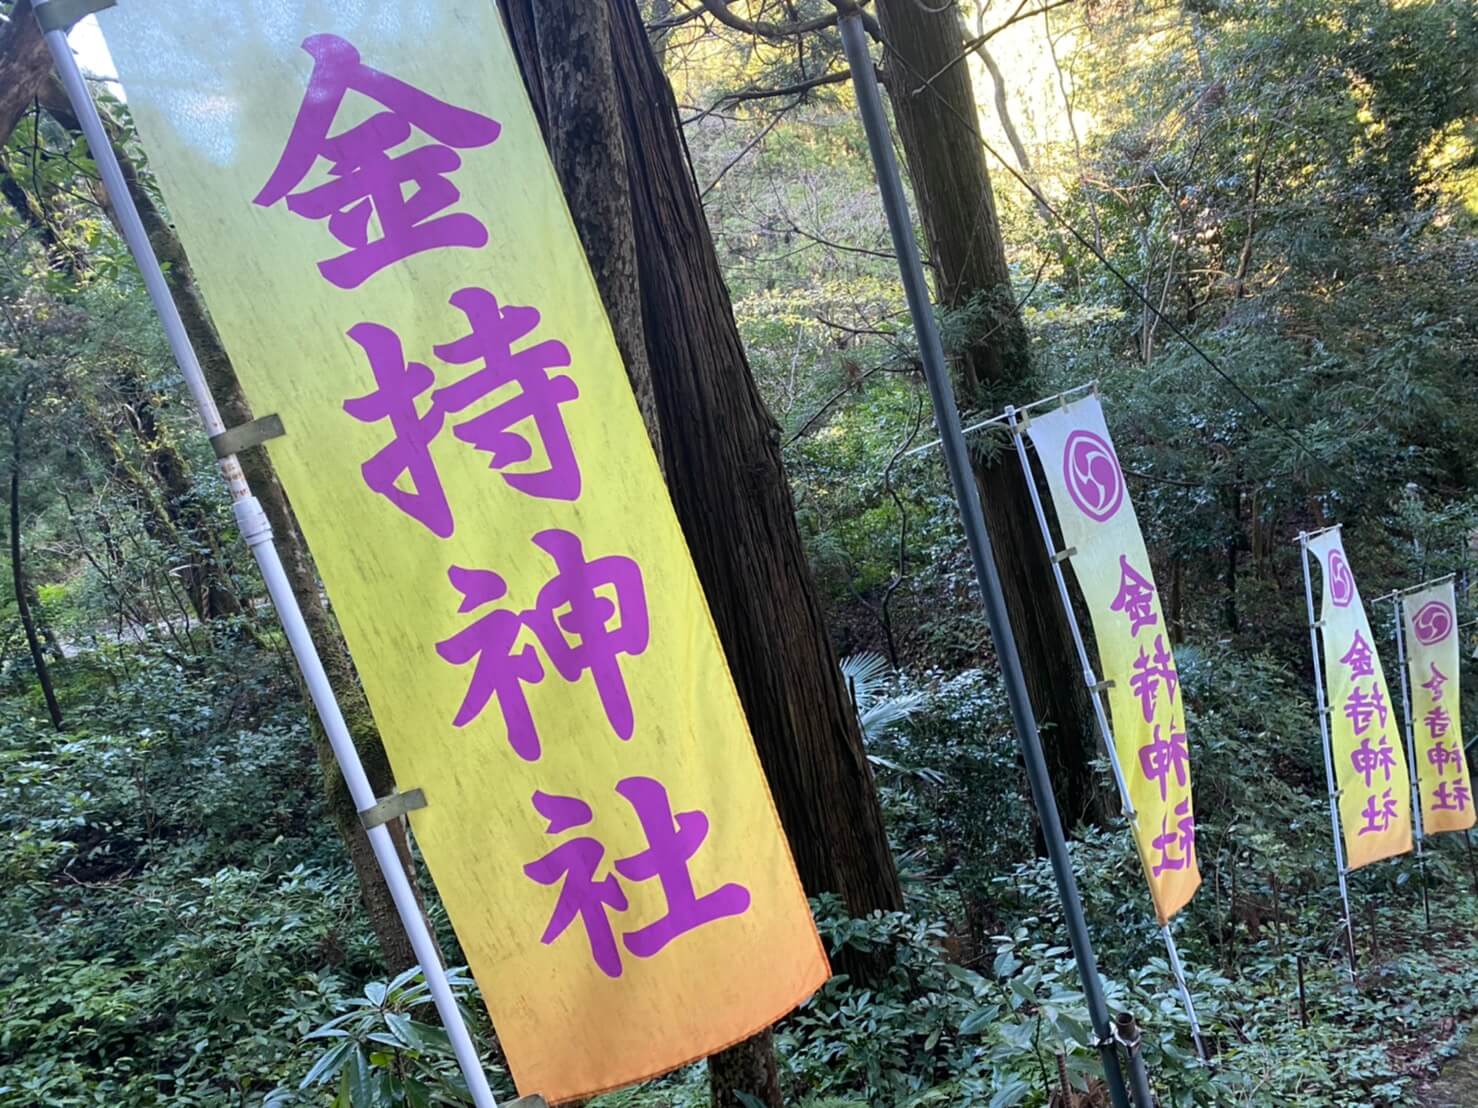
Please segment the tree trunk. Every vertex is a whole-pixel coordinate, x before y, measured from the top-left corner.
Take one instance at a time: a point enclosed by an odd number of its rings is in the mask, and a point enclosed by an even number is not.
[[[780,1086],[772,1030],[768,1029],[709,1059],[711,1106],[715,1108],[747,1108],[737,1093],[742,1093],[759,1101],[769,1108],[783,1108],[784,1103]]]
[[[9,488],[9,522],[13,588],[17,608],[40,687],[54,728],[60,732],[64,727],[63,716],[54,690],[42,645],[31,610],[22,556],[20,497],[22,453],[21,435],[29,389],[23,387],[12,420],[12,459]]]
[[[230,587],[220,547],[186,461],[158,421],[156,397],[135,365],[121,364],[113,375],[112,384],[117,393],[118,405],[139,444],[144,463],[143,473],[128,465],[110,428],[104,427],[116,463],[121,463],[153,509],[154,519],[145,514],[145,527],[157,540],[166,538],[177,550],[182,562],[179,576],[192,609],[201,622],[241,612],[240,602]],[[158,494],[141,486],[146,476]],[[114,464],[115,476],[121,466]]]
[[[378,731],[343,639],[321,599],[316,571],[295,522],[288,500],[264,451],[256,448],[238,456],[248,482],[273,527],[275,544],[376,795],[387,795],[395,784]],[[130,191],[159,260],[163,263],[170,288],[226,426],[236,426],[253,418],[232,366],[195,287],[191,267],[180,242],[163,217],[118,140],[116,124],[106,119]],[[329,811],[354,863],[362,898],[388,970],[394,974],[417,961],[315,711],[303,689],[311,723],[313,742],[324,777]],[[58,123],[76,134],[79,128],[64,93],[54,76],[41,91],[43,105]],[[404,866],[414,875],[403,821],[389,824]]]
[[[975,96],[965,62],[957,62],[964,40],[955,7],[948,4],[933,10],[912,0],[878,0],[877,14],[890,50],[886,81],[935,272],[937,301],[946,309],[971,309],[977,321],[969,339],[953,355],[956,392],[966,410],[996,410],[1005,402],[1024,403],[1036,399],[1025,327],[1015,301],[977,120]],[[1056,589],[1026,486],[1011,450],[989,458],[976,455],[975,474],[1033,707],[1038,718],[1063,820],[1068,827],[1104,812],[1093,774],[1096,743],[1066,617],[1054,599]]]
[[[778,437],[755,392],[682,149],[670,95],[629,0],[604,7],[571,0],[505,7],[528,86],[654,446],[658,451],[808,892],[840,891],[856,913],[899,907],[901,898],[866,760],[814,597],[778,455]],[[709,1059],[713,1104],[738,1108],[742,1092],[776,1108],[782,1104],[772,1034],[767,1030]],[[824,796],[834,797],[852,824],[843,834],[828,824]],[[734,537],[749,529],[749,549],[729,548],[718,519],[736,522]],[[784,647],[776,654],[762,641],[766,627],[779,627]],[[696,337],[691,347],[670,341],[684,335]]]
[[[17,0],[9,13],[9,22],[0,23],[0,146],[6,142],[22,116],[31,105],[38,89],[51,69],[51,59],[38,25],[32,13],[30,0]]]
[[[837,892],[853,914],[900,908],[902,899],[857,721],[843,685],[809,572],[780,455],[778,429],[761,402],[742,347],[680,132],[674,99],[648,44],[634,0],[608,0],[610,49],[616,88],[622,134],[647,356],[652,374],[669,490],[696,565],[802,879],[808,893]],[[542,57],[534,0],[515,0],[502,6],[525,79],[546,135],[561,123],[545,97],[543,73],[558,61]]]

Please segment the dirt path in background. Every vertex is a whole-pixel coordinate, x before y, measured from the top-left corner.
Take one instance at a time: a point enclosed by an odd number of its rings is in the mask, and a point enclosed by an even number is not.
[[[1470,1032],[1459,1052],[1450,1059],[1437,1077],[1416,1087],[1413,1103],[1414,1108],[1473,1108],[1478,1105],[1478,1036]]]

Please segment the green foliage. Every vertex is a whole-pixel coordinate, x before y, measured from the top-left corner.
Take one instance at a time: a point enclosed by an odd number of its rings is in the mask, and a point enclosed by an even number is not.
[[[1161,586],[1188,707],[1203,887],[1173,925],[1212,1059],[1198,1060],[1125,822],[1076,827],[1072,857],[1112,1007],[1137,1016],[1158,1095],[1171,1106],[1410,1104],[1414,1082],[1455,1049],[1478,983],[1469,861],[1452,841],[1427,843],[1434,929],[1422,928],[1420,880],[1408,859],[1351,874],[1362,961],[1356,981],[1346,973],[1310,677],[1296,532],[1341,521],[1365,596],[1451,570],[1469,577],[1478,515],[1478,82],[1478,10],[1465,0],[1191,0],[1162,6],[1095,0],[1051,16],[1053,72],[1045,102],[1013,74],[1004,95],[1023,122],[1073,111],[1074,127],[1031,142],[1032,173],[1052,204],[1160,309],[1152,311],[996,171],[998,205],[1036,369],[1032,383],[986,384],[965,399],[969,419],[1097,378]],[[347,861],[326,817],[299,696],[234,532],[228,505],[135,271],[92,193],[93,168],[81,143],[41,112],[27,114],[0,153],[0,169],[32,204],[0,203],[0,460],[21,432],[21,544],[70,726],[50,729],[8,587],[0,605],[0,1106],[418,1105],[464,1103],[467,1093],[415,972],[386,982]],[[663,37],[694,165],[754,374],[775,419],[812,568],[849,675],[907,894],[907,911],[852,920],[830,896],[812,905],[829,948],[868,952],[881,968],[869,982],[835,978],[776,1030],[786,1102],[807,1108],[1048,1105],[1060,1092],[1059,1064],[1079,1091],[1094,1085],[1097,1053],[1029,801],[944,472],[861,130],[844,83],[775,100],[731,97],[839,71],[834,29],[778,45],[688,20]],[[596,1099],[599,1108],[702,1108],[710,1097],[702,1065]],[[208,564],[248,610],[202,627],[181,582]],[[1005,303],[980,298],[939,318],[949,351],[997,323]],[[490,1038],[474,985],[459,973],[454,984],[482,1042]],[[1261,412],[1172,332],[1186,334],[1262,408]],[[1009,443],[983,430],[970,443],[988,461]],[[826,15],[825,0],[784,5],[786,19]],[[989,27],[988,4],[960,8]]]
[[[367,1108],[429,1108],[433,1105],[472,1103],[447,1033],[439,1024],[423,1021],[436,1016],[429,989],[417,966],[388,981],[367,984],[362,996],[339,998],[334,1006],[340,1013],[303,1037],[305,1041],[324,1048],[299,1083],[299,1090],[333,1089],[333,1108],[356,1106]],[[463,968],[448,971],[448,977],[467,1025],[486,1037],[485,1018],[476,1014],[481,1005],[468,1004],[473,984]],[[284,1108],[301,1101],[293,1091],[279,1088],[266,1098],[263,1108]],[[498,1072],[484,1061],[484,1071]],[[316,1096],[306,1103],[320,1103]]]

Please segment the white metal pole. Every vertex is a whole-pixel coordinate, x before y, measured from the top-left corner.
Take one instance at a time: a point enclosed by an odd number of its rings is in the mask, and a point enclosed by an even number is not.
[[[1300,543],[1318,712],[1339,888],[1344,910],[1344,920],[1349,950],[1349,971],[1353,982],[1355,975],[1355,946],[1338,809],[1338,795],[1332,759],[1332,748],[1325,694],[1318,625],[1315,615],[1309,558],[1309,533],[1301,532],[1298,539]]]
[[[1404,621],[1402,617],[1403,594],[1392,593],[1393,617],[1393,636],[1397,649],[1403,715],[1415,834],[1415,849],[1422,888],[1424,916],[1428,928],[1430,928],[1430,914],[1424,856],[1424,836],[1423,817],[1419,787],[1419,768],[1415,756],[1413,711],[1404,642]]]
[[[1003,416],[1010,430],[1064,612],[1079,659],[1082,677],[1090,695],[1098,728],[1120,794],[1123,813],[1137,827],[1138,819],[1119,760],[1107,714],[1102,701],[1102,691],[1088,655],[1084,638],[1071,601],[1060,562],[1053,548],[1052,538],[1044,507],[1037,489],[1024,441],[1026,435],[1019,425],[1018,409],[1008,405]],[[1164,923],[1160,928],[1169,961],[1190,1025],[1197,1054],[1204,1062],[1207,1058],[1198,1018],[1169,925]],[[1141,867],[1145,859],[1140,855]],[[1146,882],[1151,876],[1146,872]]]
[[[62,82],[85,135],[127,243],[136,261],[208,436],[221,433],[224,426],[125,181],[113,149],[63,30],[48,30],[44,37]],[[251,494],[237,460],[233,454],[220,460],[221,470],[230,489],[236,521],[254,555],[357,810],[365,813],[377,801],[273,543],[271,527],[258,501]],[[475,1046],[457,1006],[434,941],[387,827],[381,823],[366,831],[477,1108],[497,1108]],[[35,6],[38,11],[50,0],[40,0]]]

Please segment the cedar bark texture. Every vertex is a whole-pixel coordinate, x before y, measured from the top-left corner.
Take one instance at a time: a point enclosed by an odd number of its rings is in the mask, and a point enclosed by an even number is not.
[[[9,23],[0,23],[0,146],[5,143],[24,114],[32,105],[37,91],[51,70],[51,60],[39,27],[32,13],[30,0],[18,0],[9,10]]]
[[[914,0],[877,0],[877,14],[888,48],[886,82],[935,273],[937,301],[947,309],[971,308],[979,314],[971,338],[953,356],[953,377],[960,404],[968,410],[997,410],[1004,404],[1036,400],[1028,342],[1015,300],[977,119],[977,106],[967,63],[959,60],[964,38],[956,9],[950,4],[933,9]],[[1104,814],[1092,767],[1097,745],[1079,666],[1020,466],[1009,448],[990,457],[975,454],[975,475],[1031,699],[1039,723],[1063,821],[1067,827]]]
[[[604,174],[603,186],[628,191],[646,355],[650,365],[668,487],[708,600],[805,888],[811,894],[835,892],[855,914],[901,907],[901,893],[853,706],[844,687],[808,567],[780,454],[779,434],[754,385],[688,161],[672,93],[650,47],[634,0],[606,0],[605,9],[614,91],[601,126],[619,126],[626,180]],[[558,133],[565,124],[546,90],[545,74],[570,62],[544,56],[536,0],[512,0],[500,7],[508,21],[519,64],[549,145],[558,152],[579,146]],[[585,185],[571,178],[578,166],[556,159],[566,194],[577,203]],[[586,50],[600,50],[597,38],[575,35]],[[612,315],[630,310],[629,301],[607,302]],[[587,251],[600,249],[599,236],[586,240]]]

